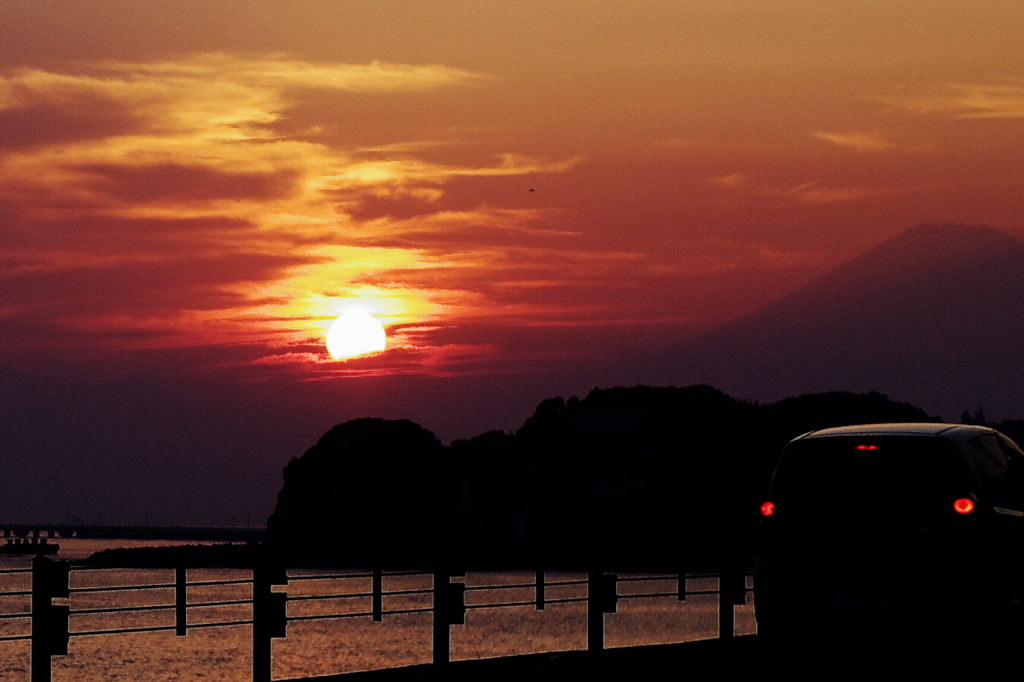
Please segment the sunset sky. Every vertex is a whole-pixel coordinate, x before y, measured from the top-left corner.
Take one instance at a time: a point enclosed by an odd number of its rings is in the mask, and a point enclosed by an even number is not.
[[[1017,0],[801,1],[580,0],[64,1],[5,0],[0,6],[0,363],[4,368],[6,419],[20,418],[19,436],[5,446],[30,481],[62,491],[29,508],[27,495],[6,490],[0,518],[60,518],[71,512],[128,522],[153,505],[152,518],[206,522],[269,513],[282,466],[336,422],[359,416],[409,417],[448,440],[516,427],[543,398],[631,381],[613,369],[621,358],[693,335],[758,308],[917,223],[954,222],[1019,230],[1024,207],[1024,5]],[[389,344],[384,353],[340,362],[327,355],[324,337],[332,321],[356,305],[384,324]],[[219,505],[207,501],[240,467],[249,471],[238,485],[260,491]],[[141,491],[129,500],[116,487]]]

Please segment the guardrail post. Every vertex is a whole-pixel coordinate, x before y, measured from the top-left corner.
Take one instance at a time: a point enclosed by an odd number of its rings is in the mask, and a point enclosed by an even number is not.
[[[185,566],[180,565],[175,567],[175,627],[176,636],[183,637],[187,635],[187,570]]]
[[[536,551],[535,585],[536,591],[536,610],[540,611],[545,609],[546,598],[545,593],[545,587],[544,552],[542,548]]]
[[[684,602],[687,598],[687,550],[685,541],[680,540],[677,549],[677,568],[678,572],[677,593],[677,599]]]
[[[743,547],[737,535],[732,520],[723,520],[720,554],[719,598],[719,637],[723,639],[731,639],[735,632],[735,613],[734,606],[745,603],[746,591],[746,573],[743,561]]]
[[[615,613],[617,609],[617,574],[608,574],[598,570],[593,570],[588,573],[588,650],[592,653],[603,651],[604,647],[604,614],[609,613]]]
[[[382,622],[383,616],[383,579],[382,566],[379,553],[375,553],[373,562],[371,579],[372,583],[371,588],[372,598],[372,620],[375,622]]]
[[[447,588],[450,584],[450,572],[440,567],[435,568],[433,579],[433,661],[434,665],[450,663],[450,628],[448,616],[449,606],[448,602],[449,596]]]
[[[589,653],[597,653],[604,650],[604,614],[616,612],[617,607],[617,578],[615,574],[607,574],[604,568],[611,563],[611,553],[610,548],[601,544],[595,544],[591,550],[590,570],[588,571],[587,636]]]
[[[68,654],[70,606],[66,605],[54,605],[51,601],[55,598],[67,599],[70,595],[69,584],[70,566],[65,562],[56,562],[52,559],[40,554],[33,557],[32,568],[31,620],[32,626],[30,664],[30,682],[48,682],[52,679],[51,666],[51,656]]]
[[[433,653],[433,663],[438,664],[446,664],[450,662],[451,633],[451,626],[465,624],[465,593],[466,585],[462,583],[451,583],[451,570],[435,570],[434,574]]]
[[[436,550],[433,579],[433,663],[443,665],[450,662],[451,639],[451,625],[465,624],[465,583],[451,583],[452,576],[466,576],[461,548],[445,546],[441,537]]]
[[[272,592],[272,585],[288,585],[288,579],[285,565],[280,555],[258,556],[253,572],[253,682],[269,682],[272,678],[272,638],[282,638],[287,636],[287,594],[283,592]]]

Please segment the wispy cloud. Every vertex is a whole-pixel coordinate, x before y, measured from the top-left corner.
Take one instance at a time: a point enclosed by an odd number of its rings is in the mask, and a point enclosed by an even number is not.
[[[1024,118],[1024,85],[1009,83],[941,83],[923,92],[872,96],[871,100],[885,104],[889,109],[919,114],[944,114],[961,119],[1005,118]]]
[[[822,131],[813,131],[812,135],[817,138],[834,144],[841,147],[867,152],[883,151],[894,146],[877,133],[834,133]]]
[[[863,186],[837,187],[819,187],[812,183],[807,183],[787,191],[787,195],[795,198],[798,202],[808,204],[823,204],[863,200],[891,194],[895,191],[891,188]]]
[[[0,118],[8,132],[0,142],[5,147],[39,146],[47,143],[130,135],[171,136],[189,135],[206,143],[276,138],[270,126],[303,97],[302,91],[332,91],[350,93],[385,93],[418,92],[469,85],[486,79],[485,75],[439,65],[353,64],[311,63],[282,56],[253,58],[216,53],[196,55],[178,60],[149,63],[107,62],[81,65],[73,74],[34,69],[22,69],[0,76]],[[158,150],[168,147],[149,140]]]
[[[757,179],[750,175],[741,173],[734,173],[708,178],[709,182],[731,195],[739,195],[768,198],[805,204],[823,204],[858,201],[909,191],[913,188],[906,187],[892,187],[857,185],[837,186],[825,185],[813,180],[788,187],[771,181]]]
[[[714,185],[725,188],[741,188],[750,184],[751,180],[749,175],[741,173],[731,173],[726,175],[716,176],[710,179]]]
[[[151,78],[164,84],[178,80],[221,80],[228,74],[233,82],[252,85],[263,90],[295,87],[373,93],[426,90],[459,85],[487,79],[487,75],[441,65],[414,65],[385,63],[378,61],[362,64],[311,62],[293,58],[284,53],[261,56],[220,53],[202,53],[186,59],[146,63],[104,62],[97,65],[102,69],[126,74],[133,80]]]

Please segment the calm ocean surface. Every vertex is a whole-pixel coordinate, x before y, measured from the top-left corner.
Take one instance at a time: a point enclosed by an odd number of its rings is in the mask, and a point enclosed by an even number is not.
[[[176,637],[173,631],[72,637],[69,655],[52,657],[54,681],[97,682],[112,680],[251,680],[251,625],[191,629],[186,637]],[[429,613],[387,615],[377,624],[367,616],[290,622],[286,639],[274,640],[273,677],[282,679],[428,663],[431,655],[431,617]],[[465,625],[452,628],[452,658],[457,660],[586,648],[586,612],[584,603],[550,604],[541,612],[531,606],[469,609]],[[618,612],[606,615],[605,642],[610,647],[690,641],[717,636],[717,595],[696,595],[681,603],[672,596],[619,601]],[[173,588],[74,593],[70,601],[72,610],[147,605],[174,604]],[[107,629],[174,625],[174,609],[123,614],[92,614],[71,616],[71,632]],[[71,588],[174,583],[173,570],[105,570],[73,571]],[[371,591],[368,577],[343,580],[292,580],[287,587],[288,596],[353,594]],[[29,681],[29,641],[0,642],[0,680],[15,682]],[[370,610],[369,598],[355,598],[289,602],[289,617]],[[61,540],[60,559],[77,559],[109,547],[181,544],[150,541]],[[251,619],[251,605],[189,608],[189,625]],[[251,598],[250,584],[189,587],[189,604]],[[533,600],[532,587],[467,592],[467,604]],[[465,580],[469,587],[533,583],[533,573],[469,573]],[[188,582],[251,578],[251,571],[200,569],[188,571]],[[676,580],[619,583],[619,594],[675,591]],[[384,591],[430,588],[431,576],[385,576]],[[430,606],[430,595],[385,596],[385,610]],[[28,574],[0,574],[0,592],[27,590],[31,584]],[[0,619],[0,637],[29,634],[29,619]],[[0,614],[28,613],[29,597],[0,597]],[[547,587],[548,599],[584,597],[586,585]],[[737,634],[755,631],[751,605],[737,607]],[[30,567],[30,557],[0,557],[0,569]],[[690,591],[715,588],[716,578],[690,579]],[[548,572],[547,581],[582,579],[584,574]],[[292,571],[290,577],[314,573]]]

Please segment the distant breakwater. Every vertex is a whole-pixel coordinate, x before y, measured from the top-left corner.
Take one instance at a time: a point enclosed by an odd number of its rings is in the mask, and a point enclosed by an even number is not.
[[[33,537],[95,539],[199,541],[244,542],[260,542],[266,539],[266,529],[261,527],[183,526],[83,524],[54,523],[0,523],[0,537],[13,537],[24,538]]]

